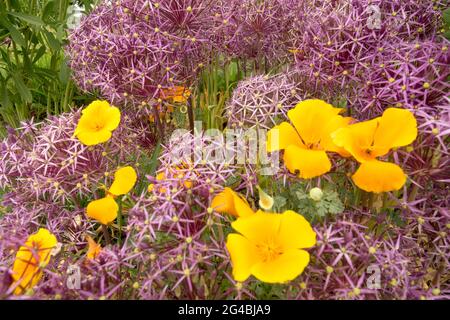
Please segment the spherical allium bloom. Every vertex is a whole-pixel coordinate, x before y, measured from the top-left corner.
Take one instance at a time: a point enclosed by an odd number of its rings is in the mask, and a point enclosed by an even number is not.
[[[367,227],[355,221],[352,214],[347,213],[335,222],[328,222],[314,228],[317,235],[317,243],[311,252],[311,261],[307,269],[294,285],[299,289],[297,299],[407,299],[411,279],[408,274],[407,269],[410,259],[406,257],[404,251],[398,247],[398,240],[394,236],[388,236],[385,240]],[[362,213],[354,214],[361,217]]]
[[[300,75],[307,77],[310,81],[312,94],[320,95],[320,88],[325,87],[334,88],[334,96],[342,96],[352,104],[356,94],[351,88],[358,87],[363,83],[362,77],[369,73],[373,56],[384,51],[383,43],[390,42],[394,46],[399,41],[406,40],[411,41],[428,36],[433,37],[440,26],[441,4],[428,1],[356,1],[344,0],[342,1],[312,1],[299,6],[299,18],[293,26],[294,33],[292,45],[295,49],[295,61]],[[380,11],[380,18],[375,12]],[[421,36],[425,30],[430,31]],[[381,19],[378,24],[377,18]]]
[[[284,1],[276,0],[263,1],[251,0],[225,0],[221,1],[217,1],[215,8],[215,27],[213,37],[213,41],[217,47],[221,48],[229,57],[235,57],[241,59],[257,59],[256,63],[260,63],[264,61],[266,69],[269,65],[274,65],[289,54],[286,44],[288,40],[288,32],[290,28],[289,11]]]
[[[79,198],[88,197],[106,181],[116,169],[118,164],[122,166],[139,160],[140,148],[135,142],[136,137],[141,133],[135,131],[127,125],[129,119],[125,116],[122,120],[122,125],[114,131],[112,137],[107,143],[89,147],[82,144],[78,139],[73,136],[80,116],[80,111],[75,111],[50,118],[38,124],[32,122],[26,123],[16,131],[11,132],[7,138],[1,143],[2,155],[0,166],[0,179],[1,187],[11,188],[11,192],[19,199],[30,202],[40,200],[50,203],[74,203]]]
[[[179,284],[183,282],[183,287],[188,288],[188,292],[183,292],[184,297],[195,297],[196,291],[191,288],[200,284],[193,280],[203,278],[205,282],[212,280],[206,274],[227,260],[224,248],[224,223],[228,218],[214,211],[210,204],[215,193],[221,191],[224,186],[245,183],[245,173],[242,167],[232,162],[223,161],[215,152],[234,151],[235,146],[227,145],[222,135],[213,140],[200,132],[195,135],[185,133],[172,139],[168,145],[164,147],[156,177],[150,177],[149,189],[137,199],[135,207],[130,211],[128,219],[128,229],[134,234],[131,238],[136,247],[141,251],[144,260],[149,261],[148,278],[145,286],[152,291],[152,284],[159,286],[158,278],[164,277],[169,284],[165,290],[176,296]]]
[[[274,76],[257,76],[241,81],[233,92],[231,99],[227,104],[224,110],[226,116],[228,120],[228,128],[235,129],[242,128],[269,129],[276,125],[287,118],[287,111],[294,107],[294,105],[302,100],[301,93],[286,73]]]
[[[437,39],[410,42],[398,41],[394,43],[386,42],[382,43],[383,51],[379,52],[369,59],[370,66],[361,79],[361,84],[355,88],[355,103],[358,107],[354,109],[357,114],[366,119],[379,114],[390,106],[394,106],[406,108],[414,112],[421,123],[441,117],[444,111],[441,106],[448,104],[446,97],[450,86],[447,80],[450,70],[450,58],[449,47],[450,43],[447,39]]]
[[[82,19],[80,26],[75,29],[69,37],[69,43],[67,50],[75,80],[81,88],[87,91],[97,90],[112,103],[121,104],[129,101],[137,104],[159,98],[162,90],[179,85],[184,85],[192,80],[201,65],[207,63],[210,23],[212,22],[211,1],[187,0],[122,0],[110,2],[104,1],[92,12]]]

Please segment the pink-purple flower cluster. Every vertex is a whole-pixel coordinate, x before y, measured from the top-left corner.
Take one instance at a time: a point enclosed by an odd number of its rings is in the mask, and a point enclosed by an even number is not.
[[[260,129],[269,129],[287,119],[287,111],[294,107],[294,105],[302,100],[301,93],[294,82],[285,74],[271,76],[255,76],[240,82],[234,91],[232,96],[224,111],[228,119],[227,126],[232,129],[247,129],[251,128]]]
[[[163,89],[171,88],[177,85],[186,85],[191,81],[199,69],[208,62],[209,48],[209,26],[212,21],[211,2],[196,0],[121,0],[110,2],[104,1],[90,14],[81,21],[81,25],[70,35],[67,51],[76,82],[83,90],[90,91],[97,90],[112,103],[152,103],[161,97]]]

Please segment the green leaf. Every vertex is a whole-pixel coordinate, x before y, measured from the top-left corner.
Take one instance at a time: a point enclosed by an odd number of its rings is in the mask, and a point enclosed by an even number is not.
[[[5,79],[1,78],[0,97],[0,105],[3,107],[9,108],[12,107],[11,100],[10,102],[9,95],[9,91],[7,88],[7,83]]]
[[[46,51],[46,47],[45,46],[41,46],[36,53],[36,54],[33,59],[33,64],[34,64],[44,55]]]
[[[158,143],[154,150],[153,154],[151,158],[150,163],[149,174],[153,176],[154,175],[155,175],[158,163],[159,156],[161,151],[162,147],[160,143]]]
[[[10,60],[7,52],[6,49],[0,48],[0,53],[4,62],[10,67],[11,66],[11,62]]]
[[[61,44],[55,37],[52,33],[46,30],[43,30],[43,32],[47,39],[48,43],[50,47],[53,51],[57,51],[61,48]]]
[[[61,65],[59,75],[59,79],[63,85],[66,85],[68,82],[70,78],[70,69],[66,60],[64,59],[61,63]]]
[[[445,31],[443,35],[446,39],[450,40],[450,30],[446,30],[448,31]]]
[[[443,11],[442,18],[444,22],[444,24],[446,27],[450,27],[450,8],[447,8],[447,9]]]
[[[51,17],[51,16],[55,11],[55,2],[53,1],[49,1],[45,6],[42,12],[42,20],[48,23],[50,21]]]
[[[7,28],[12,39],[15,43],[23,47],[27,46],[26,45],[26,42],[24,38],[21,33],[17,30],[17,28],[10,23],[6,16],[2,14],[1,16],[0,14],[0,24],[1,24],[6,28]]]
[[[12,76],[16,85],[16,87],[18,91],[24,102],[31,103],[32,99],[32,95],[30,90],[25,84],[21,76],[16,73],[15,72]]]
[[[16,17],[25,22],[29,24],[33,25],[37,27],[40,27],[44,25],[44,23],[39,17],[26,14],[18,12],[8,12],[9,15]]]

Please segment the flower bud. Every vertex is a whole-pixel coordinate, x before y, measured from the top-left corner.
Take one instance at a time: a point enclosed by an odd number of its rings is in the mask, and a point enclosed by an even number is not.
[[[316,187],[314,188],[312,188],[309,193],[311,199],[313,199],[315,201],[319,201],[321,200],[323,196],[323,192],[320,188]]]

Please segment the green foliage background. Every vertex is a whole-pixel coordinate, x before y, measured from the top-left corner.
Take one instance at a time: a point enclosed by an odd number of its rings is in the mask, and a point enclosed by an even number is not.
[[[32,118],[40,119],[51,114],[57,114],[67,111],[74,105],[81,105],[94,99],[93,95],[80,94],[70,77],[70,71],[64,56],[64,46],[67,41],[68,29],[67,30],[68,8],[75,3],[84,6],[86,11],[90,11],[98,0],[82,0],[78,1],[62,0],[2,0],[0,4],[0,137],[4,135],[6,126],[17,127],[21,121]]]

